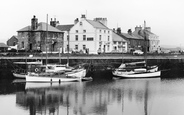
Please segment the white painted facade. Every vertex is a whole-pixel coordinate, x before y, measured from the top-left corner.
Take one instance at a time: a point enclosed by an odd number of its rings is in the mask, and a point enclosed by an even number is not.
[[[81,20],[77,23],[70,29],[69,36],[69,45],[70,49],[71,49],[75,50],[80,51],[80,50],[85,51],[86,47],[88,49],[90,54],[96,54],[99,52],[97,51],[106,52],[111,52],[113,49],[112,31],[113,30],[108,29],[107,27],[96,21],[88,20],[85,18],[81,18]],[[93,22],[95,23],[90,23]],[[101,25],[100,27],[98,26]],[[66,43],[65,41],[64,43]],[[96,24],[98,25],[95,25]]]

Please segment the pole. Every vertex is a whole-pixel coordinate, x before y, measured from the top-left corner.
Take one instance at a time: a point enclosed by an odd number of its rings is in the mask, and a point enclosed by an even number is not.
[[[68,33],[68,38],[67,39],[68,43],[67,52],[68,50],[67,59],[67,66],[69,66],[69,48],[70,50],[69,41],[70,37],[69,34],[69,30]]]
[[[47,58],[48,60],[47,47],[47,43],[48,31],[48,15],[47,13],[46,22],[46,39],[45,40],[46,44],[45,42],[46,48],[46,66],[48,62]]]

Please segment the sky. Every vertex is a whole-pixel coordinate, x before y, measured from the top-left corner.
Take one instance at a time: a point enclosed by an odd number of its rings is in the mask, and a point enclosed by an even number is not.
[[[6,41],[14,35],[17,35],[17,31],[31,24],[31,19],[34,15],[38,18],[38,22],[46,22],[47,17],[47,13],[49,22],[51,18],[56,18],[56,20],[60,22],[61,25],[68,24],[73,24],[75,19],[78,18],[80,19],[82,14],[85,14],[87,18],[92,20],[97,17],[107,18],[107,26],[111,29],[115,28],[120,27],[122,32],[125,33],[131,28],[133,32],[136,26],[143,26],[145,19],[146,23],[146,26],[151,27],[151,31],[155,34],[159,36],[161,46],[162,45],[169,45],[173,46],[184,47],[184,39],[183,35],[184,23],[184,13],[183,15],[184,7],[183,8],[184,0],[3,0],[0,4],[0,23],[1,21],[0,28],[1,33],[0,36],[0,42],[6,43]]]

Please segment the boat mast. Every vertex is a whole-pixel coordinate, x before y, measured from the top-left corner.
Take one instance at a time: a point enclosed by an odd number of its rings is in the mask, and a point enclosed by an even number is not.
[[[47,58],[48,60],[47,47],[47,43],[48,31],[48,15],[47,13],[46,22],[46,36],[45,43],[46,47],[45,45],[46,49],[46,66],[48,62]]]
[[[146,66],[147,66],[147,40],[146,27],[146,21],[144,21],[144,32],[143,30],[144,34],[143,33],[144,37],[144,41],[145,47],[144,57]]]
[[[68,43],[67,52],[68,50],[67,59],[67,66],[69,66],[69,48],[70,50],[69,43],[69,39],[70,39],[69,35],[69,31],[68,30],[68,34],[67,39]]]

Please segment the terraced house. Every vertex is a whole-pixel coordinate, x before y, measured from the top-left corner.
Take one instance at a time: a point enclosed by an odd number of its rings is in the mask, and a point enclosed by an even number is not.
[[[44,22],[42,22],[38,23],[38,18],[37,20],[36,16],[33,16],[32,20],[31,18],[31,26],[27,26],[17,31],[18,33],[17,40],[18,38],[18,50],[29,50],[31,51],[36,50],[40,50],[44,52],[46,51],[46,47],[48,52],[59,52],[61,48],[62,50],[63,44],[63,32],[56,28]]]
[[[113,47],[112,46],[112,31],[107,26],[107,18],[96,18],[93,20],[86,19],[85,15],[82,15],[81,19],[77,21],[76,22],[74,26],[70,29],[69,34],[70,48],[80,51],[82,50],[83,51],[87,49],[89,50],[89,53],[97,54],[99,52],[111,52]]]

